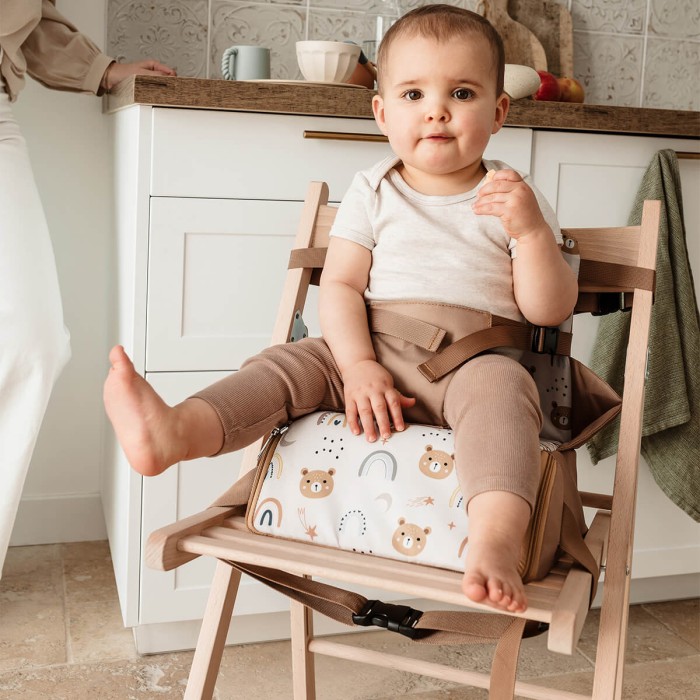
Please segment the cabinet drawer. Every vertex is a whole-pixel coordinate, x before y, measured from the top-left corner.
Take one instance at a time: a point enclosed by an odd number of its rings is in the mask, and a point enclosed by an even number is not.
[[[329,185],[331,200],[340,201],[356,172],[367,167],[391,153],[388,143],[304,138],[304,130],[374,134],[380,133],[372,119],[343,119],[236,112],[161,109],[153,109],[154,118],[151,195],[162,196],[214,197],[254,199],[303,200],[309,180],[325,180]]]
[[[149,246],[146,363],[146,371],[231,370],[238,368],[244,360],[269,345],[288,261],[303,203],[295,202],[163,198],[152,198]]]
[[[393,152],[388,143],[351,140],[305,138],[303,133],[311,131],[331,133],[380,134],[374,120],[313,117],[270,114],[155,108],[154,113],[151,195],[159,196],[293,200],[303,200],[310,180],[322,180],[328,182],[331,201],[340,201],[357,171],[364,170]],[[484,156],[488,158],[504,160],[517,170],[529,172],[532,130],[520,128],[505,128],[492,138]]]

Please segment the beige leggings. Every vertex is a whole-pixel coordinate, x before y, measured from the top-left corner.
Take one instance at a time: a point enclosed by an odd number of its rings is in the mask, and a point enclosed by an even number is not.
[[[392,357],[385,354],[381,361],[395,378],[397,385],[405,395],[417,397],[416,408],[403,410],[406,421],[451,426],[455,440],[455,462],[459,480],[466,502],[479,493],[496,490],[517,493],[533,507],[539,480],[539,437],[542,421],[537,388],[530,374],[515,360],[495,353],[478,356],[455,370],[438,384],[430,384],[417,373],[407,375],[400,359],[393,368]],[[321,338],[309,338],[296,343],[274,346],[246,361],[240,370],[194,395],[210,403],[221,420],[225,437],[220,453],[233,451],[245,447],[277,426],[316,410],[342,411],[344,407],[343,382],[330,350]],[[421,403],[421,395],[432,392],[430,400]],[[426,411],[426,403],[433,407]]]

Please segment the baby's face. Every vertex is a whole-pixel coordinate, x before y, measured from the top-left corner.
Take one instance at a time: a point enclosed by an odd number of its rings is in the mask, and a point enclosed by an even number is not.
[[[390,48],[387,65],[382,78],[382,94],[375,97],[373,103],[375,117],[379,126],[388,137],[393,150],[403,163],[402,174],[410,186],[427,194],[450,194],[464,191],[476,185],[481,177],[481,158],[491,135],[499,130],[505,119],[508,106],[508,96],[495,94],[496,70],[492,53],[485,38],[476,36],[468,40],[457,39],[441,42],[422,37],[409,37],[397,39]]]

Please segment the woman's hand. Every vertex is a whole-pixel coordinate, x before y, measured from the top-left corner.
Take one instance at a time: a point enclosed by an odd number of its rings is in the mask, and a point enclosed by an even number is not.
[[[104,74],[101,83],[102,87],[108,92],[123,80],[132,75],[140,74],[145,75],[176,76],[175,70],[153,59],[149,59],[130,63],[121,63],[115,62],[109,65]]]
[[[377,438],[375,419],[381,438],[389,438],[391,434],[391,422],[399,432],[405,428],[401,409],[415,405],[415,398],[404,397],[394,386],[393,378],[387,370],[374,360],[363,360],[352,366],[343,372],[346,416],[352,432],[357,436],[360,432],[360,422],[369,442],[374,442]]]

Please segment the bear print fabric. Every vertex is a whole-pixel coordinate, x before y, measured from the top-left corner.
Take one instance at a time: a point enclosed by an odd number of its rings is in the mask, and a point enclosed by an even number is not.
[[[248,526],[255,532],[343,549],[462,571],[468,540],[468,519],[456,475],[452,430],[415,424],[386,440],[368,443],[364,435],[353,436],[342,413],[316,412],[294,421],[282,434],[259,477],[248,511]]]

